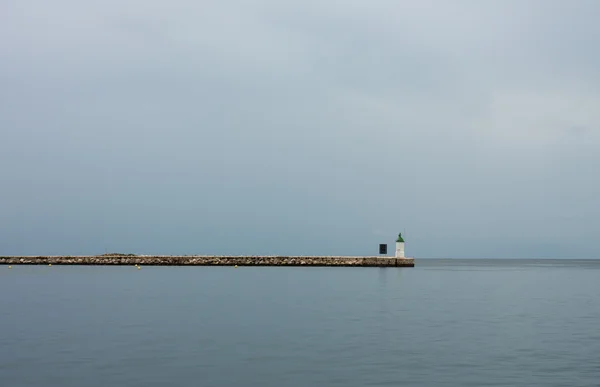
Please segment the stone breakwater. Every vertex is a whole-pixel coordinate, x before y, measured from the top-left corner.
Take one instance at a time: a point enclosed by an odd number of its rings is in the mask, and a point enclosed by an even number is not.
[[[162,266],[300,266],[345,266],[368,267],[414,267],[414,258],[335,256],[177,256],[121,255],[99,255],[92,256],[0,256],[0,264],[9,265],[135,265]]]

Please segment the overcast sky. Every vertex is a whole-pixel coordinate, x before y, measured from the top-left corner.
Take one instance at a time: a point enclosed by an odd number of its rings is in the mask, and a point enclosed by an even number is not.
[[[1,0],[0,5],[0,254],[92,254],[110,252],[177,254],[377,254],[379,242],[393,245],[397,233],[406,229],[406,254],[417,257],[503,257],[600,258],[600,22],[599,0],[406,1],[157,0]]]

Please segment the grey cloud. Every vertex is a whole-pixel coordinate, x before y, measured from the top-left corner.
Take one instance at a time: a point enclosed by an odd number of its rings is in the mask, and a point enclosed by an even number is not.
[[[390,242],[400,229],[408,229],[407,252],[417,256],[569,256],[586,257],[594,253],[593,234],[600,232],[597,171],[599,164],[600,57],[596,51],[600,30],[594,18],[600,9],[596,1],[511,1],[480,2],[472,1],[311,1],[288,3],[275,1],[167,2],[132,0],[82,3],[64,0],[51,3],[5,2],[0,18],[0,47],[6,59],[0,62],[0,153],[1,202],[0,253],[96,253],[105,249],[166,253],[234,253],[371,254],[388,231]],[[570,218],[567,230],[559,223]],[[565,237],[556,243],[557,232]]]

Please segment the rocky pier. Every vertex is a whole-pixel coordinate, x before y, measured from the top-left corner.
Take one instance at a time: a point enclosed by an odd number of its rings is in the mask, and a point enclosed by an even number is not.
[[[188,255],[182,256],[148,255],[118,254],[105,254],[90,256],[0,256],[0,265],[134,265],[157,266],[320,266],[383,267],[414,267],[414,258],[403,258],[368,256],[363,257],[351,256],[210,256]]]

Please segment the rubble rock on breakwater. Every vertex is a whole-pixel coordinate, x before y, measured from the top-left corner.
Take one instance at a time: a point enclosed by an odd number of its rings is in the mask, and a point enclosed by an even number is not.
[[[34,265],[39,264],[50,265],[132,265],[165,266],[291,266],[347,266],[370,267],[414,267],[414,258],[374,257],[336,256],[199,256],[195,255],[183,256],[116,254],[104,254],[92,256],[0,256],[0,264],[13,265]]]

